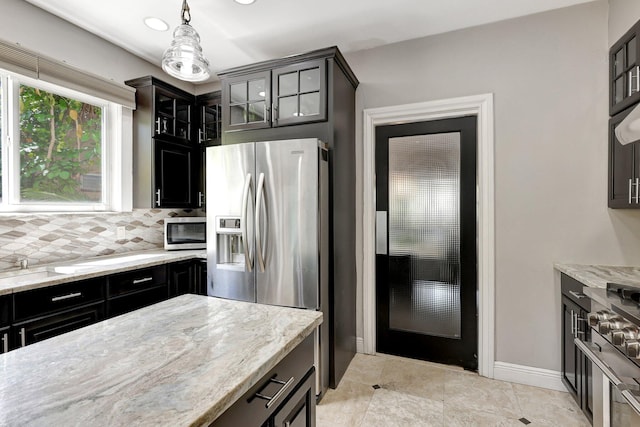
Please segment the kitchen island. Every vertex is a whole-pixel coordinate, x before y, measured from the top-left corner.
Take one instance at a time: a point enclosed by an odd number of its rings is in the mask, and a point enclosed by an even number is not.
[[[192,426],[209,425],[254,386],[312,333],[322,321],[322,312],[262,305],[195,295],[183,295],[172,299],[13,351],[0,356],[0,425],[5,426],[132,426],[153,425]]]

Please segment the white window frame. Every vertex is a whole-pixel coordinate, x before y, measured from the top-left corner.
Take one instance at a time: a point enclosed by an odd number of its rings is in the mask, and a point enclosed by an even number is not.
[[[40,80],[5,71],[0,69],[0,78],[2,82],[2,136],[1,140],[2,160],[2,200],[0,204],[0,212],[14,213],[56,212],[80,213],[87,212],[124,212],[132,210],[132,110],[121,105],[74,90]],[[95,203],[37,203],[20,201],[20,166],[19,149],[20,133],[19,124],[18,97],[20,84],[31,86],[53,93],[102,107],[102,148],[101,152],[102,194],[102,201]]]

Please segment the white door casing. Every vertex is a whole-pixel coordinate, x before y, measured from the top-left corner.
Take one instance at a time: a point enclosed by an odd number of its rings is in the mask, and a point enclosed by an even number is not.
[[[478,254],[478,362],[479,374],[493,379],[495,354],[494,340],[495,306],[495,274],[494,185],[494,141],[493,94],[483,94],[472,96],[395,106],[365,109],[363,113],[363,278],[363,353],[375,354],[376,344],[375,247],[375,126],[407,123],[473,115],[477,116],[478,158],[477,194]]]

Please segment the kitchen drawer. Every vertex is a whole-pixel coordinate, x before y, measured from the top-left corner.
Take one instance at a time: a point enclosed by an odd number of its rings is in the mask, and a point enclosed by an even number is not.
[[[87,280],[79,281],[48,287],[20,292],[14,294],[14,320],[18,321],[72,308],[90,303],[104,300],[105,291],[104,286],[105,282],[105,278],[97,278]]]
[[[282,403],[287,401],[288,397],[296,390],[305,379],[307,373],[313,367],[314,357],[314,343],[312,334],[301,343],[278,364],[265,375],[250,389],[217,419],[210,425],[214,427],[239,426],[262,426],[275,412]],[[278,396],[277,400],[267,406],[268,401],[255,396],[257,393],[267,396],[275,396],[285,385],[273,381],[289,382],[285,392]],[[311,389],[315,390],[315,386]]]
[[[590,311],[591,301],[584,293],[583,290],[585,286],[584,284],[563,273],[561,275],[561,289],[562,295],[566,297],[575,303],[588,313]]]
[[[108,298],[112,298],[128,294],[135,293],[163,285],[167,286],[167,276],[166,265],[159,266],[121,273],[112,275],[108,279]]]
[[[104,302],[101,301],[78,308],[74,308],[66,311],[14,324],[12,328],[13,332],[13,342],[16,347],[22,347],[56,336],[66,333],[97,322],[104,319]]]
[[[107,300],[107,316],[111,317],[126,313],[167,299],[168,297],[168,286],[165,284],[152,288],[146,288],[133,293],[126,294],[113,298]]]
[[[9,325],[12,317],[11,314],[11,306],[12,308],[11,299],[12,295],[4,295],[0,297],[0,327]]]

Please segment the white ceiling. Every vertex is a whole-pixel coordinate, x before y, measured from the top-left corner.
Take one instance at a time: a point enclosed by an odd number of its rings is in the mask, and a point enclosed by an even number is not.
[[[214,73],[224,69],[336,45],[345,53],[526,15],[588,2],[593,0],[323,0],[258,0],[251,6],[240,5],[231,0],[188,0],[192,17],[191,24],[200,35],[202,47]],[[25,0],[30,3],[79,26],[159,66],[163,52],[171,43],[173,29],[181,23],[180,15],[182,0]],[[154,31],[144,25],[143,18],[153,16],[163,19],[171,28],[165,32]]]

